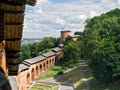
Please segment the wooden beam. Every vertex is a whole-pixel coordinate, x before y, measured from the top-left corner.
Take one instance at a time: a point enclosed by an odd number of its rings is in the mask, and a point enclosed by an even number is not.
[[[4,20],[4,11],[2,10],[0,10],[0,39],[3,40],[4,38],[4,23],[5,25]]]
[[[36,4],[36,0],[0,0],[0,2],[1,2],[14,5],[22,5],[27,4],[33,6]]]
[[[36,0],[26,0],[26,4],[33,6],[36,4]]]

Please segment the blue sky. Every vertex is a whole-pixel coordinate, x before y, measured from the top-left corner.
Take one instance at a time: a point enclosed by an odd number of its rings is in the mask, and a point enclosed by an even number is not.
[[[32,7],[33,6],[26,6],[25,16],[23,32],[23,38],[39,38],[52,36],[53,37],[58,37],[60,36],[60,32],[63,28],[65,24],[67,24],[67,28],[72,31],[72,35],[75,31],[82,31],[84,30],[85,20],[88,18],[92,18],[92,17],[101,15],[101,14],[113,9],[118,8],[120,8],[120,0],[37,0],[36,6]]]

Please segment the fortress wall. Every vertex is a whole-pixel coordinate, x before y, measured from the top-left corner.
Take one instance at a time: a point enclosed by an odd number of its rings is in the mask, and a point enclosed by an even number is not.
[[[21,68],[21,70],[18,74],[16,79],[17,79],[18,90],[27,90],[27,87],[28,89],[33,82],[31,82],[41,74],[47,70],[52,66],[55,65],[56,61],[58,62],[60,60],[56,60],[56,56],[57,54],[58,58],[57,59],[61,59],[59,58],[63,55],[62,51],[57,51],[56,54],[52,55],[53,56],[45,57],[46,58],[35,63],[34,64],[30,58],[31,62],[30,64],[30,62],[28,63],[26,59],[25,62],[21,63],[25,65],[26,65],[24,69],[24,66],[23,68],[22,66],[23,70]],[[37,59],[39,59],[38,57]],[[34,58],[33,59],[34,61]],[[27,66],[27,69],[26,67]]]

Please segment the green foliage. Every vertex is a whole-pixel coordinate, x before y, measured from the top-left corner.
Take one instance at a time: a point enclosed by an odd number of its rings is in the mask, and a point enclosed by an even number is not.
[[[51,37],[44,37],[41,43],[43,44],[46,49],[49,49],[55,46],[54,43],[54,39]]]
[[[80,42],[73,41],[70,36],[69,38],[65,43],[63,50],[64,54],[62,59],[63,61],[62,66],[63,64],[63,68],[66,68],[67,65],[68,68],[72,68],[76,63],[79,63],[80,59],[81,52],[80,43]]]
[[[54,38],[54,43],[56,48],[61,42],[60,38]]]
[[[29,45],[23,45],[21,48],[21,52],[20,59],[21,63],[23,60],[31,58],[31,53],[30,48],[31,44],[27,44]]]
[[[65,72],[62,70],[58,72],[58,75],[61,75]]]
[[[38,50],[39,46],[39,43],[36,42],[32,44],[30,48],[31,53],[31,57],[35,57],[38,56],[39,52]]]
[[[75,35],[83,35],[81,34],[83,33],[78,31],[73,34]]]
[[[56,66],[58,65],[50,67],[45,73],[43,73],[39,78],[40,80],[45,79],[51,78],[55,76],[59,73],[63,73],[60,71],[64,71],[62,72],[66,71],[61,67],[63,66]]]
[[[73,41],[73,38],[70,36],[68,36],[65,40],[64,45],[70,44],[68,43]]]
[[[80,58],[80,52],[79,54],[80,49],[79,51],[80,47],[79,49],[78,46],[77,42],[69,42],[67,46],[66,44],[63,50],[64,52],[64,59],[67,61],[72,60],[70,59],[76,60]]]
[[[43,39],[41,42],[36,42],[32,44],[29,44],[21,46],[21,51],[20,59],[21,63],[23,60],[35,57],[48,51],[52,48],[58,45],[60,42],[59,38],[46,37],[44,38]]]
[[[62,63],[60,62],[58,63],[62,64],[62,67],[66,69],[68,68],[72,68],[76,63],[80,63],[81,62],[80,58],[82,54],[81,52],[82,46],[83,45],[81,40],[82,38],[83,33],[81,32],[79,32],[80,35],[78,40],[77,41],[73,41],[73,38],[70,36],[67,37],[64,43],[63,54],[64,52],[62,59]]]
[[[115,9],[105,14],[103,14],[100,16],[98,16],[88,20],[86,23],[85,29],[83,33],[82,42],[82,47],[81,51],[83,58],[88,60],[88,64],[89,63],[95,77],[95,78],[103,81],[104,80],[110,80],[114,78],[114,77],[118,77],[120,74],[120,41],[119,43],[120,37],[120,11],[119,9]]]

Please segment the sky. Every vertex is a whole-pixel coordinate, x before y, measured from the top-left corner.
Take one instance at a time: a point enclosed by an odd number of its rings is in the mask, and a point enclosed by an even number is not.
[[[77,31],[83,31],[84,29],[85,24],[85,20],[88,18],[93,18],[94,16],[98,16],[102,14],[107,12],[116,8],[120,8],[120,0],[37,0],[36,4],[34,7],[30,6],[27,5],[26,7],[24,20],[23,37],[24,38],[35,38],[52,37],[60,37],[60,31],[64,29],[63,28],[65,25],[66,23],[67,29],[72,31],[72,34]]]

